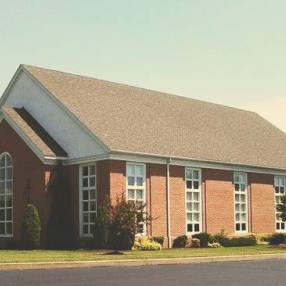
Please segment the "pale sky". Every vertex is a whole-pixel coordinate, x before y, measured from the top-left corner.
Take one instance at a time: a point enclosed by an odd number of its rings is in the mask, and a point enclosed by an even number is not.
[[[286,0],[123,0],[0,0],[0,94],[4,90],[20,63],[29,64],[71,72],[162,91],[255,111],[286,132],[286,55]]]

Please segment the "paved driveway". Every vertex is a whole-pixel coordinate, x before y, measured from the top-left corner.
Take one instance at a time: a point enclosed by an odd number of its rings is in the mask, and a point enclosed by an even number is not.
[[[97,285],[95,286],[108,285],[124,286],[159,285],[169,286],[178,285],[182,286],[187,285],[195,286],[199,285],[203,286],[207,285],[212,286],[248,285],[255,286],[286,286],[286,260],[275,260],[271,261],[241,262],[231,262],[200,264],[157,266],[135,267],[116,267],[94,268],[63,269],[45,270],[0,271],[0,286],[12,286],[16,285],[27,286],[44,286],[49,285],[58,286]]]

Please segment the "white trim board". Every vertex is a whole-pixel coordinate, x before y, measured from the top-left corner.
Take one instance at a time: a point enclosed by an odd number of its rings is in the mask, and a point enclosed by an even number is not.
[[[71,165],[87,163],[95,161],[109,160],[119,160],[133,162],[143,163],[162,164],[167,164],[171,158],[170,166],[171,165],[199,168],[204,169],[212,169],[234,171],[251,173],[255,173],[277,175],[286,175],[286,170],[272,168],[268,168],[256,166],[248,166],[236,164],[232,164],[217,162],[209,162],[189,159],[183,158],[185,159],[176,158],[164,157],[149,155],[144,155],[133,153],[127,153],[109,152],[111,153],[104,154],[97,156],[91,156],[83,158],[71,159],[64,160],[64,165]]]

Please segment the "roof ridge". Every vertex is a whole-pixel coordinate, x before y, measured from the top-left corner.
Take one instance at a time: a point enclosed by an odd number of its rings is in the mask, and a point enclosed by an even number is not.
[[[239,111],[252,113],[256,114],[256,112],[249,110],[236,107],[230,106],[223,104],[213,102],[199,99],[193,98],[187,96],[170,93],[166,91],[161,91],[149,88],[146,88],[138,86],[119,82],[115,82],[104,79],[79,74],[75,73],[62,71],[50,68],[47,68],[38,66],[23,64],[19,65],[23,67],[29,72],[29,68],[34,68],[47,71],[54,72],[66,75],[74,76],[76,77],[105,82],[110,84],[114,84],[127,87],[135,88],[141,90],[152,92],[154,92],[158,94],[168,96],[182,98],[188,100],[200,102],[206,104],[214,105],[225,108],[233,109]]]

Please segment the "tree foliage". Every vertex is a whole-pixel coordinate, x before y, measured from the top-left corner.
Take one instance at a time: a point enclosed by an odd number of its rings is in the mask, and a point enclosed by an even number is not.
[[[23,248],[28,249],[35,249],[40,247],[41,237],[41,223],[39,215],[37,208],[33,205],[29,203],[26,207],[24,214],[22,228],[22,240]]]

